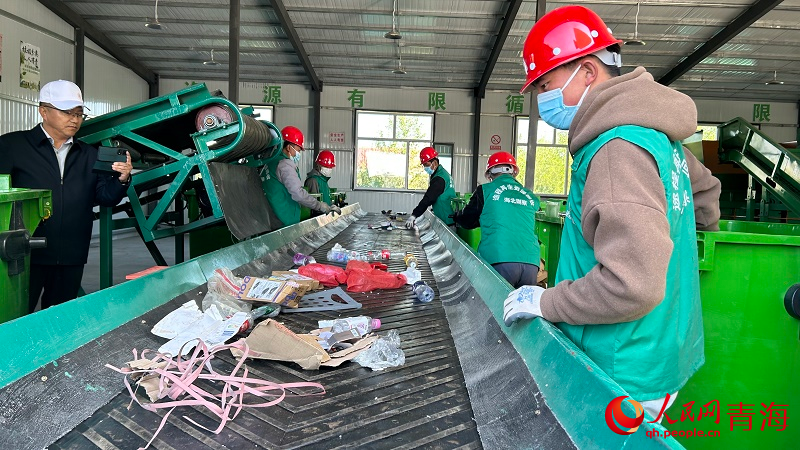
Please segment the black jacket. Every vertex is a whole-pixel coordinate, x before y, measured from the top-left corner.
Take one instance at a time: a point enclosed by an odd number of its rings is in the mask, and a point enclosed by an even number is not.
[[[469,202],[464,209],[455,213],[453,218],[456,223],[463,228],[468,229],[472,229],[480,227],[480,216],[481,216],[484,204],[484,198],[482,185],[479,185],[471,197]]]
[[[116,176],[95,174],[91,171],[98,155],[97,149],[76,139],[66,157],[63,182],[55,152],[40,125],[30,130],[14,132],[0,136],[0,173],[11,174],[11,186],[19,188],[47,189],[52,191],[53,213],[49,219],[42,221],[33,235],[47,237],[47,248],[33,250],[31,260],[32,264],[57,265],[81,265],[86,264],[94,217],[92,209],[95,205],[114,206],[120,202],[125,195],[127,187],[122,185]]]
[[[435,203],[439,196],[443,194],[445,189],[445,183],[443,177],[432,177],[429,186],[419,204],[412,212],[415,217],[419,217],[430,207]]]

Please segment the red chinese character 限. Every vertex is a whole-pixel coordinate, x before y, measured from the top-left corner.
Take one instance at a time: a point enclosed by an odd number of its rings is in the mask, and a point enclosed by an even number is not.
[[[745,408],[749,406],[751,407],[755,404],[746,404],[740,403],[738,404],[728,404],[729,407],[736,407],[729,409],[728,413],[730,417],[730,430],[732,431],[734,426],[740,426],[744,427],[746,423],[747,428],[743,431],[749,431],[752,427],[752,415],[754,414],[753,409]]]
[[[769,406],[768,406],[763,403],[760,404],[765,408],[766,412],[762,411],[760,413],[766,417],[762,422],[761,430],[763,431],[765,426],[772,427],[781,427],[776,431],[783,431],[786,427],[786,420],[788,419],[786,409],[789,405],[776,405],[772,401]],[[777,409],[774,407],[783,407],[783,409]],[[773,425],[773,420],[778,423],[774,424]]]

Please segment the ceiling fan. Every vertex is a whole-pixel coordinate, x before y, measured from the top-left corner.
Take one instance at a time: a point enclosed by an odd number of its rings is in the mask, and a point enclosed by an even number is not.
[[[214,50],[212,47],[211,52],[211,59],[207,61],[204,61],[203,64],[209,66],[213,66],[220,65],[220,62],[216,61],[214,58]]]
[[[624,41],[624,45],[643,46],[647,44],[642,40],[638,39],[638,20],[640,8],[640,3],[637,2],[637,12],[635,18],[635,28],[634,35],[633,39]]]
[[[397,17],[396,19],[397,11],[397,0],[394,0],[394,4],[392,16],[392,30],[386,33],[385,33],[384,37],[388,39],[397,40],[401,39],[402,36],[397,29]]]
[[[157,13],[158,5],[158,0],[155,0],[154,20],[149,20],[145,23],[145,27],[155,30],[160,30],[162,29],[162,25],[160,23],[158,19],[158,11]]]
[[[765,85],[782,85],[785,83],[784,82],[777,79],[777,71],[774,71],[774,75],[773,79],[766,82],[765,81]]]

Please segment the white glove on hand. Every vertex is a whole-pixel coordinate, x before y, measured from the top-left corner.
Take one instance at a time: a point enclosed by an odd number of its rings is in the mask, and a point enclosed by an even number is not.
[[[546,290],[540,287],[526,285],[511,292],[507,297],[504,303],[504,313],[503,318],[506,326],[510,326],[516,321],[520,319],[531,319],[542,316],[540,303],[542,293]]]
[[[405,224],[406,229],[411,229],[415,226],[415,222],[416,218],[414,215],[411,215]]]
[[[336,205],[331,205],[330,204],[328,213],[330,213],[334,215],[339,214],[337,215],[341,215],[341,208]]]

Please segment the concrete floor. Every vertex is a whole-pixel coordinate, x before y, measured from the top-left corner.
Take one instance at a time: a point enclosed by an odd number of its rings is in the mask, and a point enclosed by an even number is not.
[[[113,257],[112,263],[113,271],[113,283],[118,284],[126,281],[125,276],[151,267],[156,265],[152,257],[140,237],[135,233],[127,233],[120,235],[115,235],[112,241]],[[93,241],[90,247],[88,261],[85,267],[82,283],[82,287],[86,293],[94,292],[100,289],[100,267],[99,242]],[[175,261],[175,238],[165,238],[155,242],[164,257],[168,265],[173,265]],[[189,259],[189,246],[188,235],[184,239],[184,261]]]

